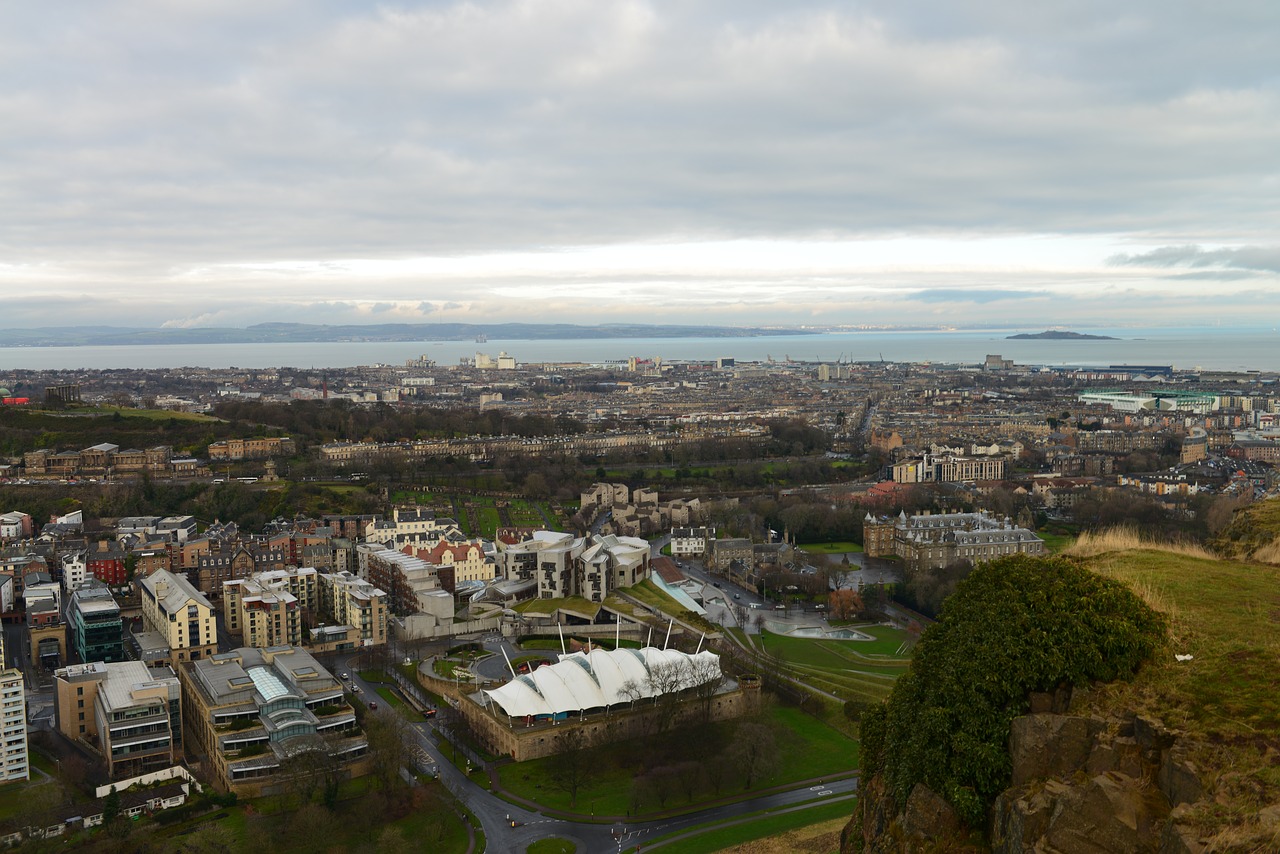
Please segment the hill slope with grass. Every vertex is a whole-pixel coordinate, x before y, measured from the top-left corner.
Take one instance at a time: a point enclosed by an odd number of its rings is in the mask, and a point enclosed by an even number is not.
[[[1081,569],[1127,588],[1167,622],[1167,637],[1130,679],[1078,683],[1073,691],[1025,696],[996,755],[969,740],[955,720],[972,713],[957,706],[937,708],[928,722],[949,730],[945,760],[960,773],[935,781],[941,787],[976,779],[969,789],[982,791],[984,768],[1010,772],[993,804],[976,821],[964,786],[937,794],[907,777],[865,780],[860,833],[847,832],[845,850],[916,851],[930,839],[953,850],[1029,850],[1038,844],[1057,851],[1280,851],[1280,694],[1275,689],[1280,659],[1280,568],[1223,559],[1195,546],[1158,546],[1123,536],[1082,537],[1071,552]],[[996,599],[982,619],[998,621],[1011,615]],[[864,756],[871,752],[878,734],[864,731]],[[985,663],[991,671],[1018,665],[989,658]],[[969,764],[960,754],[973,751],[983,761]],[[957,690],[987,692],[988,686],[970,684]],[[883,810],[873,809],[878,784]],[[921,642],[915,663],[928,659]],[[951,655],[963,644],[951,643]]]
[[[1280,564],[1280,498],[1250,504],[1236,510],[1229,524],[1214,538],[1213,545],[1216,551],[1226,557],[1276,564]]]

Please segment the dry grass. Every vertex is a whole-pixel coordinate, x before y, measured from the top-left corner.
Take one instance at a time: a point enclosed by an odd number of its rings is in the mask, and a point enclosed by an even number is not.
[[[1280,669],[1280,568],[1149,548],[1130,551],[1109,548],[1086,562],[1094,570],[1127,583],[1148,602],[1170,616],[1170,646],[1132,682],[1097,686],[1085,705],[1104,716],[1137,713],[1152,716],[1184,735],[1210,797],[1196,804],[1188,818],[1205,839],[1215,839],[1209,850],[1234,851],[1269,850],[1256,820],[1259,810],[1280,799],[1280,698],[1275,689],[1275,675]],[[1189,661],[1176,662],[1175,654],[1192,655]]]
[[[1254,560],[1265,563],[1276,565],[1280,565],[1280,537],[1277,538],[1255,550],[1251,556]]]
[[[814,854],[828,854],[828,852],[838,852],[840,834],[849,819],[840,818],[788,831],[776,836],[732,846],[720,850],[717,854],[797,854],[797,852],[810,852]]]
[[[1194,558],[1215,560],[1218,556],[1202,545],[1184,540],[1162,540],[1146,537],[1134,527],[1124,526],[1096,532],[1085,532],[1063,553],[1072,556],[1086,558],[1114,552],[1123,552],[1139,550],[1159,551]]]

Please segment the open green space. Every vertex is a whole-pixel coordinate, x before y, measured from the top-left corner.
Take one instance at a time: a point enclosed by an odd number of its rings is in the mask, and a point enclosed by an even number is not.
[[[537,841],[526,848],[526,854],[576,854],[577,848],[576,844],[569,840],[554,837]]]
[[[332,812],[318,805],[269,813],[263,811],[258,801],[219,810],[212,814],[163,829],[161,833],[175,845],[189,843],[192,850],[248,851],[265,844],[270,850],[289,852],[339,851],[373,853],[389,849],[459,853],[467,851],[467,829],[454,810],[451,797],[439,783],[428,782],[409,793],[404,815],[388,820],[382,795],[374,791],[341,800]]]
[[[176,420],[198,422],[218,422],[222,420],[206,414],[159,409],[146,409],[123,407],[104,404],[93,406],[77,406],[62,410],[28,409],[29,414],[94,417],[113,416],[118,413],[122,418],[134,418],[158,421]]]
[[[872,641],[842,640],[819,638],[801,638],[764,631],[758,640],[765,653],[780,663],[784,672],[812,686],[848,700],[877,701],[888,695],[897,679],[906,672],[910,662],[908,653],[899,651],[903,644],[911,641],[911,635],[903,630],[879,625],[861,625],[856,629],[877,638]]]
[[[568,597],[559,599],[534,599],[515,605],[514,609],[521,613],[536,614],[551,614],[562,608],[578,613],[594,616],[601,609],[601,603],[594,603],[582,597]]]
[[[852,738],[796,708],[769,704],[758,718],[681,727],[653,737],[617,742],[594,749],[590,757],[591,773],[577,795],[576,806],[561,784],[564,778],[556,757],[513,763],[499,768],[502,786],[510,792],[553,809],[595,815],[649,814],[686,809],[692,805],[722,798],[750,797],[757,790],[809,779],[847,775],[858,767],[858,745]],[[742,773],[733,766],[734,746],[745,737],[760,738],[777,746],[776,764],[745,789]],[[719,780],[702,775],[707,767],[723,773]]]
[[[625,592],[637,600],[658,610],[665,614],[679,616],[687,610],[686,606],[680,603],[664,592],[650,579],[646,579],[638,584],[625,588]]]
[[[1075,535],[1069,534],[1054,534],[1042,533],[1037,535],[1044,541],[1049,552],[1054,553],[1062,552],[1070,547],[1077,539]]]
[[[818,554],[828,554],[861,553],[863,549],[862,545],[852,542],[824,542],[820,543],[806,543],[800,544],[800,550]]]
[[[397,696],[391,687],[381,686],[376,689],[377,694],[392,707],[398,710],[408,720],[412,722],[420,722],[425,721],[425,718]]]
[[[731,823],[686,839],[681,839],[664,844],[659,837],[648,845],[667,854],[712,854],[733,846],[778,835],[792,830],[835,819],[847,819],[855,809],[855,804],[847,800],[819,804],[803,809],[780,813],[766,813],[757,818]]]

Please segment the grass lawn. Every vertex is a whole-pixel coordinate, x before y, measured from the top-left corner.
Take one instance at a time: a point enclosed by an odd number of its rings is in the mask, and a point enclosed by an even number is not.
[[[28,750],[28,758],[30,766],[41,770],[48,774],[52,775],[56,774],[56,765],[54,761],[38,750]]]
[[[624,815],[633,809],[632,790],[646,774],[684,762],[708,762],[727,753],[739,721],[730,721],[670,732],[659,738],[637,739],[611,744],[601,750],[594,763],[595,776],[579,791],[576,806],[572,805],[568,794],[555,786],[558,776],[553,758],[507,764],[499,769],[501,783],[506,790],[554,809],[604,815]],[[684,809],[717,797],[748,797],[758,790],[802,780],[845,775],[858,768],[858,745],[853,739],[798,709],[774,704],[765,709],[762,720],[771,727],[779,749],[780,760],[777,772],[756,782],[750,791],[744,790],[736,774],[730,774],[718,795],[708,784],[696,789],[692,802],[682,793],[670,794],[665,810]],[[652,813],[663,809],[659,803],[640,802],[639,813]]]
[[[569,840],[554,837],[537,841],[526,848],[526,854],[576,854],[577,848],[576,844]]]
[[[367,682],[374,683],[391,683],[392,679],[383,671],[379,669],[363,670],[357,672],[360,678]]]
[[[820,823],[824,825],[816,835],[821,835],[825,845],[827,835],[834,835],[833,843],[837,848],[839,833],[855,809],[855,805],[851,800],[818,804],[810,808],[779,814],[770,814],[738,824],[720,827],[694,837],[663,845],[657,839],[649,844],[667,854],[711,854],[730,847],[783,834]],[[801,845],[796,838],[779,840],[779,847],[761,850],[794,851],[822,851],[835,849]]]
[[[383,686],[376,689],[378,696],[385,700],[393,708],[399,709],[405,718],[412,722],[420,722],[425,721],[425,718],[402,700],[395,694],[392,688]]]
[[[139,418],[160,421],[171,419],[183,421],[220,422],[219,418],[199,413],[173,411],[169,410],[125,408],[106,404],[92,407],[78,407],[54,412],[50,410],[28,410],[33,413],[65,415],[102,416],[110,416],[118,413],[125,418]]]
[[[601,603],[594,603],[581,597],[568,597],[560,599],[533,599],[516,605],[515,610],[523,613],[550,614],[562,608],[580,614],[594,618],[602,606]]]
[[[1044,541],[1048,550],[1052,553],[1057,553],[1065,550],[1075,543],[1076,539],[1076,535],[1064,534],[1039,534],[1040,538]]]
[[[666,614],[678,616],[688,609],[661,590],[651,580],[647,579],[638,584],[625,588],[626,592],[639,601],[651,606]]]
[[[783,661],[792,674],[815,687],[846,699],[876,701],[887,696],[897,678],[905,673],[909,665],[909,655],[896,652],[910,635],[902,630],[884,626],[859,626],[858,630],[876,637],[876,641],[832,640],[813,638],[799,638],[765,632],[761,637],[761,643],[767,653]]]
[[[801,544],[800,547],[803,551],[819,554],[832,554],[859,553],[863,552],[863,547],[859,544],[851,542],[826,542],[822,543],[811,543]]]

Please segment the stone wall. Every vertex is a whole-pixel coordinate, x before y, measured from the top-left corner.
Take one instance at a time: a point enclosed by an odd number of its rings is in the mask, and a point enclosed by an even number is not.
[[[461,697],[457,708],[468,720],[480,744],[489,752],[498,756],[510,755],[517,761],[544,757],[556,753],[557,737],[568,728],[578,728],[585,731],[591,744],[599,744],[652,735],[657,711],[650,705],[641,704],[638,709],[603,713],[592,713],[583,718],[571,718],[555,724],[541,723],[528,728],[521,722],[509,720],[505,715],[495,714],[468,697]],[[738,688],[715,695],[710,702],[709,716],[712,721],[732,720],[758,711],[760,704],[760,690],[758,682],[745,680]],[[673,725],[677,727],[702,719],[704,708],[701,700],[695,698],[685,701]]]

